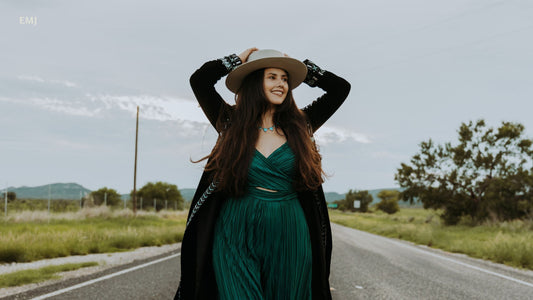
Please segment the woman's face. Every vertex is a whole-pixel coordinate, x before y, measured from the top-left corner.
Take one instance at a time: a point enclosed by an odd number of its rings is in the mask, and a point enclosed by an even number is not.
[[[275,105],[281,104],[285,99],[287,95],[288,91],[288,78],[287,74],[284,70],[276,68],[267,68],[264,72],[264,77],[263,84],[264,92],[269,102]]]

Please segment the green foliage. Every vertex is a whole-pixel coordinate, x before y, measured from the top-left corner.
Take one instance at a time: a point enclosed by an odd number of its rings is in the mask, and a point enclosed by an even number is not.
[[[26,270],[19,271],[11,273],[0,275],[0,288],[16,286],[19,286],[27,284],[41,282],[50,279],[56,278],[56,273],[76,270],[82,268],[94,266],[99,264],[95,262],[87,262],[85,263],[75,263],[49,266],[38,269]]]
[[[123,204],[123,200],[122,202],[121,196],[116,190],[105,187],[103,187],[96,191],[91,192],[90,196],[92,197],[93,203],[95,205],[103,205],[107,202],[108,207],[109,206],[122,206]]]
[[[137,191],[137,202],[140,206],[140,199],[142,196],[142,209],[153,209],[155,199],[156,205],[156,211],[158,211],[165,208],[165,205],[168,205],[168,207],[173,208],[177,205],[177,209],[182,210],[184,206],[184,200],[181,194],[176,185],[171,184],[159,181],[155,183],[150,182],[145,185]],[[133,198],[133,190],[131,194]]]
[[[377,209],[382,211],[388,214],[393,214],[399,211],[398,199],[399,199],[400,192],[399,192],[395,190],[382,190],[378,195],[378,197],[382,200],[376,206]]]
[[[14,201],[16,198],[16,194],[17,193],[13,192],[8,191],[7,194],[7,198],[8,202]],[[0,195],[0,200],[5,201],[6,194],[5,192]]]
[[[432,140],[420,143],[420,152],[412,157],[410,164],[402,163],[395,177],[401,187],[406,189],[400,194],[403,200],[412,202],[418,198],[426,208],[443,209],[442,219],[449,225],[458,223],[462,217],[467,216],[478,223],[490,218],[501,220],[523,219],[533,216],[533,171],[532,167],[533,153],[532,145],[533,141],[524,137],[524,126],[517,123],[503,122],[499,128],[487,128],[483,119],[475,122],[462,123],[458,131],[459,141],[455,146],[450,143],[435,145]]]
[[[338,209],[345,211],[347,210],[352,211],[367,212],[369,204],[373,201],[373,197],[369,192],[365,190],[361,191],[352,190],[350,189],[343,200],[340,200],[333,202],[338,204]],[[360,201],[360,208],[358,209],[354,208],[354,201]]]

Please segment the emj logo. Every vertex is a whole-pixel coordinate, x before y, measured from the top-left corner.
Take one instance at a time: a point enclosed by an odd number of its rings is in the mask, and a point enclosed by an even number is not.
[[[22,16],[20,17],[19,18],[19,23],[23,25],[37,25],[37,17],[33,16],[34,17]]]

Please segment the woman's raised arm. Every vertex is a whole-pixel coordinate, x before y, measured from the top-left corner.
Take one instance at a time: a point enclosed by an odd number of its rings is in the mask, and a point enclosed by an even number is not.
[[[336,111],[342,104],[349,94],[351,86],[346,80],[330,72],[323,70],[309,60],[304,61],[308,69],[308,73],[304,82],[310,86],[313,87],[317,86],[324,90],[326,93],[302,109],[308,116],[313,132],[314,132],[324,124]]]

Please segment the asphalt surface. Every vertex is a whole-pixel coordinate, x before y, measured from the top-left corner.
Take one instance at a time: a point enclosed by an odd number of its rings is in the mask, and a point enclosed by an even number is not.
[[[331,286],[335,289],[332,293],[334,299],[533,299],[533,272],[519,270],[502,265],[414,245],[407,242],[387,238],[332,224],[334,247],[330,280]]]
[[[533,272],[516,269],[480,260],[414,245],[407,242],[387,238],[332,224],[334,245],[332,264],[332,273],[330,279],[333,299],[533,299]],[[61,284],[10,297],[7,299],[29,299],[52,292],[61,293],[45,299],[173,299],[179,280],[180,256],[175,252],[148,261],[144,261],[94,275],[88,278],[67,281]],[[84,282],[88,285],[63,292],[62,289]],[[88,280],[101,280],[93,283]]]

